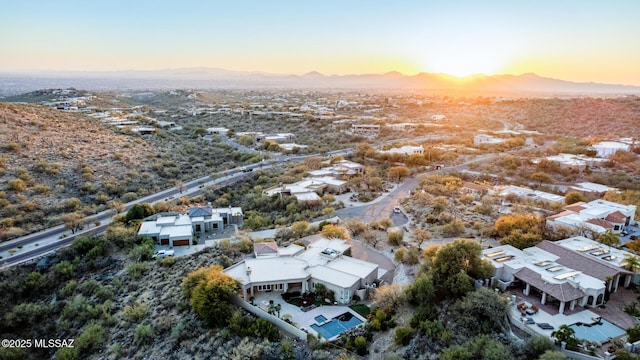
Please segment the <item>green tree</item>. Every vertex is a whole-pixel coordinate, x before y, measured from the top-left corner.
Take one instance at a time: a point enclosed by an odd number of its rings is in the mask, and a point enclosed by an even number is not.
[[[456,332],[470,337],[482,334],[499,334],[503,332],[506,327],[505,320],[508,311],[506,301],[495,292],[486,288],[480,288],[479,290],[470,292],[463,298],[459,300],[454,304],[452,313],[456,324]]]
[[[234,307],[230,303],[231,296],[239,289],[236,280],[222,272],[222,266],[214,265],[208,268],[203,268],[193,271],[184,278],[183,283],[183,294],[190,300],[190,304],[199,316],[211,327],[222,327],[228,325],[228,321],[233,312]]]
[[[473,279],[484,279],[489,278],[493,270],[491,264],[481,258],[481,247],[479,243],[473,240],[467,239],[455,239],[454,241],[443,246],[438,250],[432,262],[430,270],[438,296],[444,298],[454,298],[463,296],[472,289]]]
[[[533,336],[528,339],[527,340],[524,347],[525,354],[527,355],[527,359],[537,359],[544,353],[549,350],[554,350],[555,346],[551,340],[547,336],[537,335],[538,336]]]
[[[598,237],[598,241],[601,243],[610,247],[614,246],[618,246],[620,243],[620,239],[618,235],[609,229],[607,229],[605,233],[600,234]]]
[[[556,343],[566,342],[568,349],[573,350],[577,348],[577,344],[578,342],[575,336],[575,332],[572,328],[565,324],[563,324],[556,330],[551,333],[551,337],[556,339]]]
[[[640,257],[636,255],[630,254],[625,254],[622,260],[621,259],[621,263],[625,269],[634,272],[638,271],[640,268]]]
[[[125,221],[128,223],[134,220],[138,220],[143,219],[152,215],[156,212],[155,211],[152,205],[148,203],[141,203],[137,204],[134,204],[127,212],[125,216]]]

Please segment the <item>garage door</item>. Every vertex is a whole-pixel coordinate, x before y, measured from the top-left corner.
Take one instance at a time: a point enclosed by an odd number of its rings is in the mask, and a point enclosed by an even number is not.
[[[183,240],[174,240],[173,242],[173,246],[188,246],[189,244],[189,240],[187,239]]]
[[[169,245],[169,239],[161,239],[161,240],[160,244],[163,245]]]

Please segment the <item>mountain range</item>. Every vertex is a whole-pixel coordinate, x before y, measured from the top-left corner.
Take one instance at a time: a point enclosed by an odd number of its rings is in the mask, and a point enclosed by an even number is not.
[[[172,69],[141,71],[98,71],[84,72],[74,71],[52,72],[45,71],[35,72],[0,72],[0,95],[9,95],[46,88],[61,88],[74,87],[89,90],[142,90],[187,88],[210,89],[280,89],[284,88],[313,89],[333,89],[422,90],[446,93],[450,92],[470,94],[503,95],[598,95],[640,95],[640,86],[608,84],[589,82],[575,82],[543,77],[530,73],[518,75],[488,75],[478,74],[461,78],[439,73],[419,73],[415,75],[405,75],[396,71],[383,74],[338,75],[324,75],[315,71],[300,75],[276,74],[257,71],[234,71],[216,68],[180,68]]]

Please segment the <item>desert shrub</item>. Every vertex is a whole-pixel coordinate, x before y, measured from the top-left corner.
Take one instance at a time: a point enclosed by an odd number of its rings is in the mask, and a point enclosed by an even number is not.
[[[37,271],[33,271],[26,276],[25,281],[25,288],[31,292],[37,292],[47,286],[47,281],[48,281],[46,276]]]
[[[140,324],[136,327],[135,332],[134,339],[137,344],[149,344],[153,342],[153,329],[151,325],[145,324]]]
[[[53,270],[56,276],[61,279],[69,279],[74,275],[75,271],[75,265],[69,261],[65,260],[63,260],[53,266]]]
[[[141,262],[134,262],[130,264],[129,264],[126,269],[127,274],[134,280],[137,280],[142,277],[142,275],[146,272],[148,268],[147,263]]]
[[[402,231],[392,231],[388,232],[388,243],[393,246],[399,246],[403,239],[403,235],[404,235]]]
[[[8,312],[4,316],[4,326],[8,329],[14,329],[16,330],[29,328],[35,326],[40,322],[45,320],[51,311],[51,306],[33,303],[22,303],[15,306]]]
[[[122,315],[122,319],[130,323],[140,323],[148,317],[149,313],[148,305],[143,302],[142,303],[138,303],[131,305],[126,305],[123,310]]]
[[[412,329],[407,327],[396,328],[395,336],[394,340],[396,344],[406,346],[404,345],[408,345],[411,339],[412,335]]]

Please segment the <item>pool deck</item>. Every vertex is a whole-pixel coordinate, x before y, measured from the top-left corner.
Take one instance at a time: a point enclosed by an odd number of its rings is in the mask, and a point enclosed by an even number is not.
[[[306,312],[304,312],[297,306],[285,302],[281,296],[282,292],[261,292],[256,294],[253,302],[257,305],[264,303],[268,304],[269,300],[273,300],[275,304],[281,304],[280,319],[286,314],[291,315],[291,321],[299,328],[317,337],[318,333],[310,327],[313,324],[318,324],[315,318],[320,315],[324,316],[328,321],[346,312],[350,313],[365,323],[366,319],[347,306],[339,305],[332,305],[320,306]],[[263,308],[264,311],[268,310]]]
[[[552,304],[541,304],[539,296],[524,296],[521,291],[512,291],[511,294],[516,295],[516,305],[523,302],[530,306],[535,305],[539,307],[538,313],[526,316],[536,321],[534,323],[547,323],[555,328],[552,330],[545,330],[534,324],[523,325],[538,334],[550,337],[552,332],[556,330],[562,325],[570,325],[580,322],[589,324],[594,322],[594,318],[601,318],[619,327],[624,330],[640,323],[638,320],[623,311],[624,307],[633,301],[636,301],[638,295],[629,289],[619,288],[616,292],[611,294],[610,300],[606,304],[605,308],[584,308],[579,306],[575,306],[574,310],[569,310],[567,306],[564,314],[558,314],[558,305]],[[510,310],[513,321],[521,321],[522,316],[515,305],[510,305]],[[625,338],[626,334],[619,337],[617,338]]]

